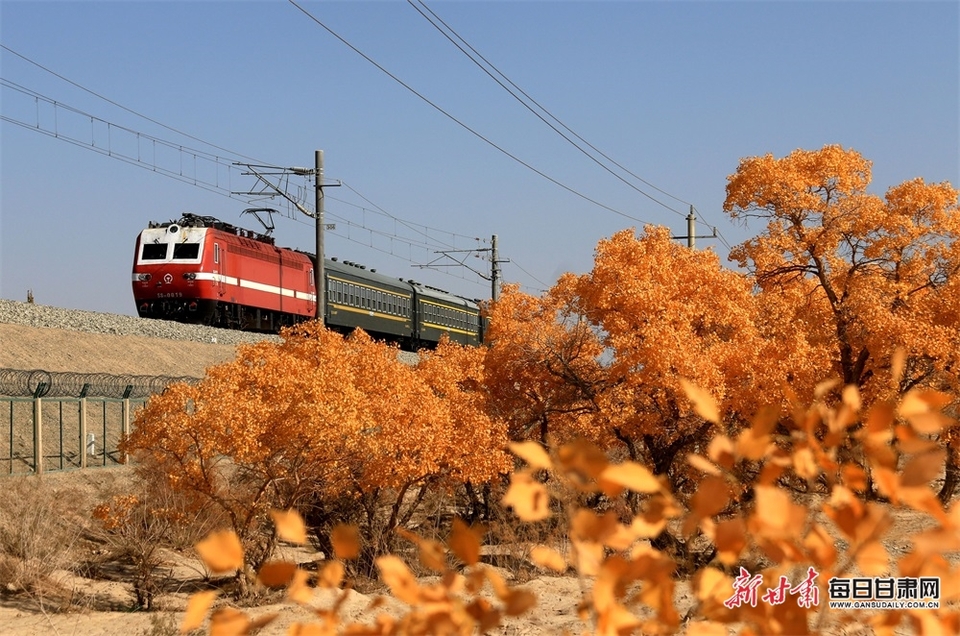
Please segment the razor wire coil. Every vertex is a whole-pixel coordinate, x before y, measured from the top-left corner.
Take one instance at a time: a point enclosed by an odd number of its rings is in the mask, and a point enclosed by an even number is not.
[[[167,387],[180,382],[192,384],[198,382],[199,378],[187,376],[162,376],[118,375],[102,373],[54,372],[39,369],[25,370],[0,368],[0,395],[11,397],[95,397],[118,398],[144,398],[160,393]]]

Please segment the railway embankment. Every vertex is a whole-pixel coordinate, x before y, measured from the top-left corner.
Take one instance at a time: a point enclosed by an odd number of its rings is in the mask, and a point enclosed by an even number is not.
[[[0,299],[0,369],[41,369],[52,372],[99,373],[153,376],[179,376],[202,377],[207,367],[234,359],[237,345],[267,340],[280,341],[277,335],[244,332],[122,315],[41,305],[4,299]],[[402,359],[410,364],[416,361],[415,354],[401,352]]]

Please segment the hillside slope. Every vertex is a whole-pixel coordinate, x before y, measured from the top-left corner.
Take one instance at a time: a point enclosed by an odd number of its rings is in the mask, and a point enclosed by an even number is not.
[[[213,344],[139,336],[98,334],[62,329],[0,323],[0,368],[21,369],[41,369],[53,372],[104,373],[119,375],[149,375],[202,377],[207,367],[232,360],[236,352],[235,345]]]

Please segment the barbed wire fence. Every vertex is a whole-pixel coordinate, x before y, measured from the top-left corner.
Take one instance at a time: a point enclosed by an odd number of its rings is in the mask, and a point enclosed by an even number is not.
[[[2,368],[0,372],[0,475],[29,474],[37,475],[50,471],[126,465],[128,459],[120,450],[119,443],[129,432],[135,413],[151,395],[162,393],[171,384],[182,382],[193,384],[201,379],[193,377],[122,375],[99,373],[54,372],[39,369],[25,370]]]
[[[27,370],[0,368],[0,396],[17,397],[69,397],[144,398],[161,392],[169,385],[180,382],[194,384],[200,379],[188,376],[166,376],[120,375],[100,373],[54,372],[38,369]]]

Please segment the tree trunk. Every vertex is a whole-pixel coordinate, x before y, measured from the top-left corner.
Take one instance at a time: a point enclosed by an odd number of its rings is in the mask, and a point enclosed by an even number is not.
[[[960,481],[960,465],[957,460],[960,453],[948,449],[945,465],[945,476],[943,484],[938,494],[938,498],[943,506],[946,507],[955,494]]]

